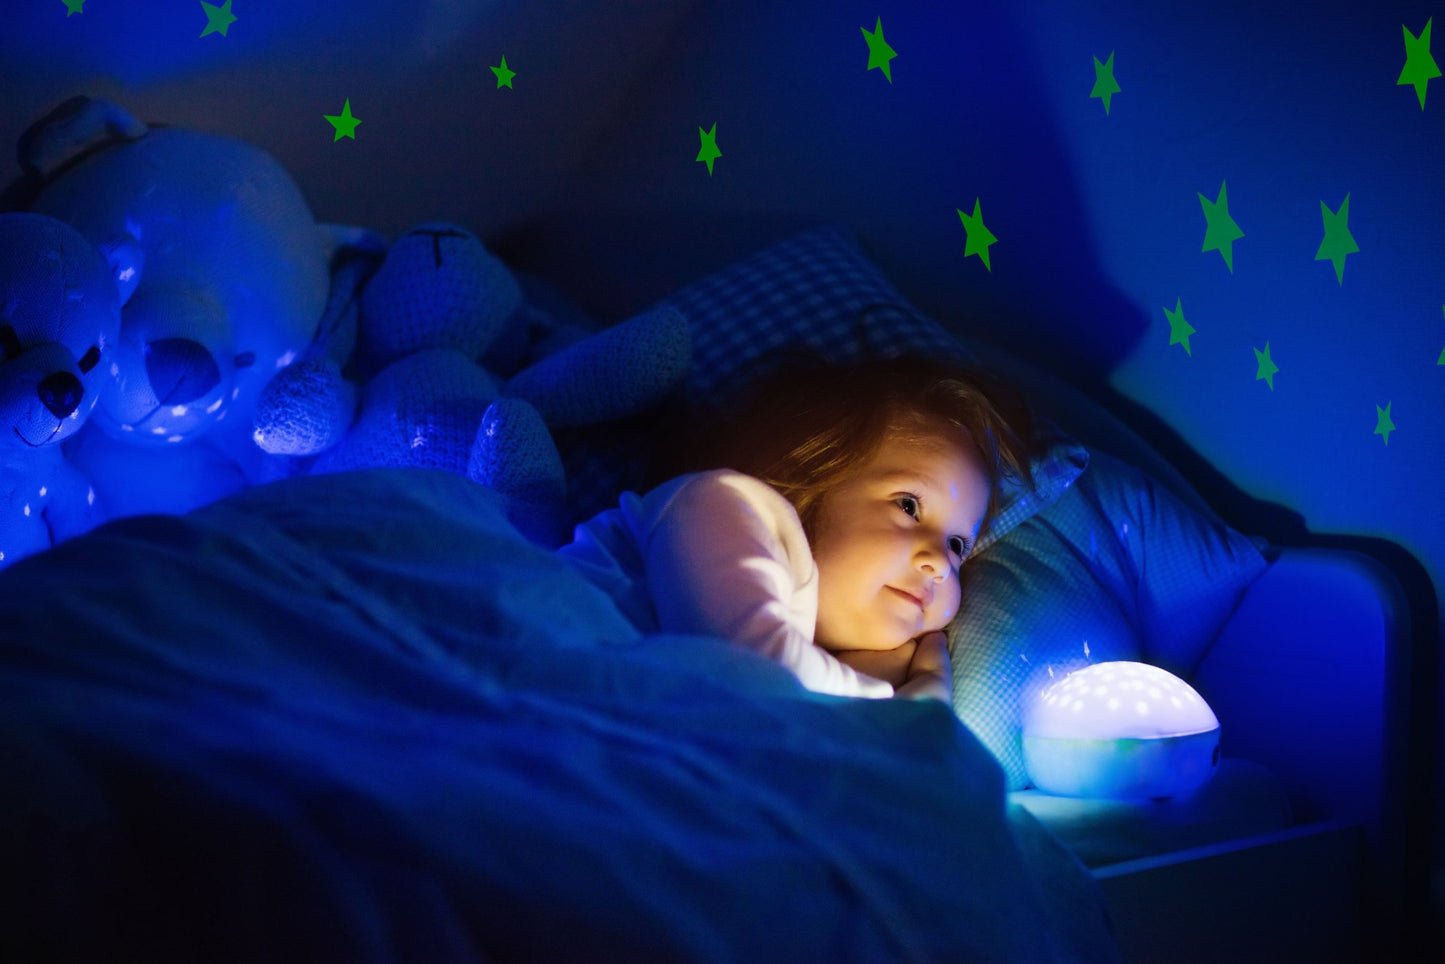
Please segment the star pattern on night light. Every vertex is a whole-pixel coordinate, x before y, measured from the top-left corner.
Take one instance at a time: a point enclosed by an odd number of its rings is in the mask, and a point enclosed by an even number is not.
[[[1192,352],[1188,338],[1197,331],[1185,319],[1182,307],[1182,299],[1176,299],[1176,307],[1172,312],[1167,306],[1163,308],[1171,328],[1169,345],[1182,344],[1187,354],[1192,358]]]
[[[716,144],[716,122],[710,131],[705,131],[699,126],[698,131],[700,138],[700,149],[695,161],[705,162],[710,176],[712,176],[714,160],[722,155]]]
[[[991,272],[989,247],[998,240],[987,228],[982,221],[980,199],[976,198],[974,210],[972,216],[967,215],[960,209],[956,209],[966,233],[965,258],[970,255],[978,255],[987,268]]]
[[[1412,35],[1408,28],[1402,24],[1402,29],[1406,51],[1406,60],[1396,85],[1414,85],[1421,109],[1424,109],[1428,84],[1429,80],[1441,76],[1441,71],[1430,51],[1430,40],[1432,19],[1430,17],[1418,37]]]
[[[1280,371],[1271,358],[1271,351],[1270,344],[1267,340],[1264,350],[1254,349],[1257,362],[1256,380],[1266,380],[1271,391],[1273,391],[1273,376]]]
[[[504,87],[511,89],[515,89],[512,84],[512,80],[517,74],[508,68],[505,56],[502,56],[500,66],[490,66],[489,68],[495,75],[497,79],[497,89]]]
[[[236,16],[231,13],[232,0],[225,0],[224,5],[219,7],[201,0],[199,0],[209,21],[200,36],[203,37],[211,33],[216,32],[226,37],[229,26],[237,20]]]
[[[860,28],[863,34],[869,49],[869,58],[866,70],[877,68],[881,70],[891,85],[891,60],[897,56],[896,52],[884,40],[880,16],[877,20],[874,32],[870,33],[866,28]]]
[[[1321,200],[1321,209],[1324,228],[1324,236],[1314,260],[1329,260],[1333,262],[1338,282],[1342,285],[1346,256],[1360,251],[1348,228],[1349,202],[1349,193],[1347,193],[1337,212],[1331,211],[1325,203]]]
[[[1115,52],[1111,51],[1107,61],[1101,64],[1095,56],[1093,60],[1095,75],[1095,82],[1090,94],[1090,98],[1101,98],[1107,115],[1110,110],[1112,94],[1122,92],[1113,74],[1113,65]]]
[[[1389,433],[1397,429],[1391,418],[1391,410],[1392,402],[1388,402],[1383,410],[1376,404],[1377,424],[1373,434],[1382,435],[1384,438],[1384,442],[1387,446]]]
[[[1226,182],[1222,181],[1216,202],[1210,202],[1201,192],[1198,196],[1207,224],[1206,233],[1201,251],[1218,250],[1232,274],[1232,243],[1245,235],[1229,213],[1226,189]]]
[[[335,134],[333,142],[339,141],[343,136],[355,139],[355,129],[361,122],[351,114],[348,97],[345,102],[342,115],[323,115],[328,122],[335,128]]]
[[[62,0],[67,8],[67,18],[76,13],[83,13],[83,6],[86,0]]]

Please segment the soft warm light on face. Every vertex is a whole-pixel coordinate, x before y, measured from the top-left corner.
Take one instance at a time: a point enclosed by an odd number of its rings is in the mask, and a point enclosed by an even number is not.
[[[1144,663],[1112,662],[1090,666],[1058,679],[1039,692],[1025,709],[1023,733],[1025,763],[1037,788],[1062,795],[1136,798],[1176,796],[1192,792],[1211,777],[1218,762],[1219,720],[1193,687],[1166,671]]]

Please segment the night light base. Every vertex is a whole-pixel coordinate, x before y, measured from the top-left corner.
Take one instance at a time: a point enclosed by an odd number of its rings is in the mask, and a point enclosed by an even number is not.
[[[1077,739],[1024,736],[1023,748],[1026,767],[1034,785],[1042,791],[1062,796],[1122,799],[1146,799],[1189,795],[1208,781],[1217,769],[1219,754],[1219,727],[1210,730],[1186,735],[1153,738]]]

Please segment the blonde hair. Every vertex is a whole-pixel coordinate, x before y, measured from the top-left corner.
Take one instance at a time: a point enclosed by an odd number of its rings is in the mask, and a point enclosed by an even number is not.
[[[902,357],[833,365],[815,358],[797,359],[773,367],[692,446],[686,470],[726,467],[750,474],[772,484],[793,504],[811,541],[819,507],[824,497],[870,459],[889,433],[912,432],[932,436],[940,423],[960,429],[959,441],[977,452],[989,478],[990,497],[980,536],[1000,509],[1000,488],[1004,478],[1033,487],[1030,460],[1031,415],[1021,396],[990,374],[975,367],[919,358]]]

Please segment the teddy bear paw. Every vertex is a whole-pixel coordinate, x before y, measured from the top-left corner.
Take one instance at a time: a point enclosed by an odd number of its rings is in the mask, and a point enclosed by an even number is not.
[[[254,440],[262,450],[275,455],[304,456],[314,455],[333,447],[352,425],[357,413],[357,388],[343,376],[339,365],[326,357],[296,363],[281,371],[268,383],[258,400],[255,415]]]
[[[519,399],[499,399],[487,407],[469,459],[467,477],[499,492],[505,498],[507,518],[531,541],[552,549],[561,544],[566,525],[566,487],[562,462],[551,436],[539,413],[529,404]]]

